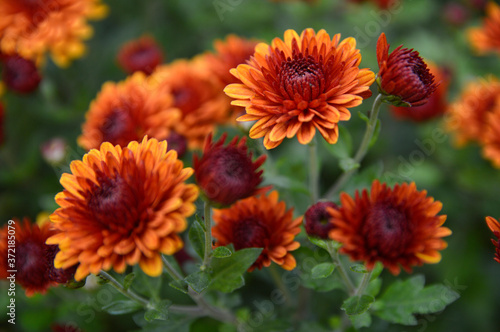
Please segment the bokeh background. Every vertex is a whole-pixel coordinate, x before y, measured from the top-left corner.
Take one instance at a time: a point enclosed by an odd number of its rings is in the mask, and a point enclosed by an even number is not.
[[[212,48],[213,41],[230,33],[260,39],[269,42],[275,37],[281,37],[286,29],[302,30],[309,27],[356,38],[363,57],[362,66],[377,71],[375,48],[377,37],[385,31],[392,46],[404,45],[418,50],[424,58],[446,66],[453,75],[448,98],[450,102],[456,99],[467,82],[481,76],[500,73],[500,59],[495,55],[478,57],[473,54],[465,36],[465,28],[478,25],[485,12],[472,0],[403,0],[397,9],[382,10],[370,3],[356,4],[343,0],[324,0],[311,4],[300,2],[277,3],[265,0],[167,0],[132,1],[106,0],[111,12],[106,19],[92,23],[96,33],[88,43],[88,54],[64,70],[49,61],[43,69],[43,79],[37,91],[27,96],[8,93],[1,98],[6,110],[5,125],[6,142],[0,149],[0,224],[14,217],[30,217],[33,221],[40,212],[55,210],[54,195],[61,190],[59,178],[73,159],[79,159],[85,152],[76,144],[87,109],[105,81],[119,81],[126,77],[116,62],[117,51],[124,42],[148,33],[158,41],[166,55],[166,62],[181,58],[188,58]],[[497,331],[500,324],[500,265],[493,261],[494,247],[489,240],[492,236],[484,221],[484,216],[500,217],[500,171],[482,158],[478,146],[472,145],[460,149],[454,148],[452,136],[444,131],[444,117],[422,124],[397,120],[384,105],[381,113],[382,129],[378,140],[362,164],[364,170],[380,175],[389,182],[415,181],[419,189],[427,189],[430,195],[443,202],[443,213],[448,215],[447,225],[454,233],[447,240],[449,244],[439,264],[415,269],[414,273],[425,274],[427,283],[442,282],[460,292],[461,298],[438,315],[419,317],[419,325],[414,327],[388,326],[377,319],[369,330],[398,331]],[[112,316],[101,311],[96,290],[51,289],[48,294],[27,299],[19,287],[17,294],[17,324],[11,327],[1,318],[0,331],[45,331],[53,321],[74,321],[85,331],[120,331],[139,330],[132,316]],[[270,153],[279,173],[268,175],[266,182],[275,184],[289,204],[301,215],[306,211],[308,199],[301,184],[307,183],[307,150],[298,146],[294,140],[281,145]],[[69,154],[59,166],[51,166],[43,158],[40,145],[55,137],[61,137],[69,144]],[[340,173],[337,160],[320,144],[322,190],[326,189]],[[249,275],[243,295],[265,298],[271,289],[263,272]],[[360,142],[365,124],[357,115],[357,111],[366,112],[372,104],[373,97],[354,110],[352,119],[342,125],[350,131],[354,147]],[[172,326],[172,331],[217,331],[218,326],[208,319],[200,319],[189,328]],[[312,298],[315,304],[342,298],[340,291],[331,291]],[[360,176],[349,183],[345,189],[350,192],[368,185]],[[1,308],[5,308],[8,299],[6,283],[0,282]],[[466,17],[458,16],[448,5],[457,3],[466,7]],[[280,327],[269,327],[262,330],[283,331]],[[384,282],[394,278],[384,271]],[[332,314],[338,312],[338,306],[331,306]],[[188,165],[192,162],[189,154],[184,160]],[[441,139],[435,139],[436,129]]]

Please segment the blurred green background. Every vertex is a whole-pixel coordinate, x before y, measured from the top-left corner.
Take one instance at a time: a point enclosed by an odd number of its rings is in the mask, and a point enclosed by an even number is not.
[[[6,111],[6,142],[0,149],[0,224],[14,217],[30,217],[33,221],[39,212],[55,210],[54,195],[62,189],[58,181],[72,159],[79,159],[85,152],[75,144],[85,112],[105,81],[119,81],[127,76],[116,65],[116,54],[121,45],[146,33],[155,37],[166,54],[167,62],[180,58],[188,58],[212,48],[213,41],[230,33],[259,39],[269,42],[275,37],[281,37],[286,29],[302,30],[310,27],[357,38],[363,59],[362,66],[377,71],[375,48],[379,33],[385,32],[393,48],[401,44],[418,50],[424,58],[449,67],[453,74],[448,100],[455,100],[466,82],[489,73],[499,74],[500,62],[497,56],[475,57],[466,42],[465,28],[479,24],[484,12],[468,7],[469,18],[459,27],[444,19],[444,6],[452,2],[466,4],[470,1],[403,0],[398,9],[384,11],[370,4],[356,5],[341,1],[324,0],[312,5],[301,3],[275,3],[264,0],[171,1],[166,0],[132,1],[107,0],[111,14],[104,20],[91,23],[95,29],[94,37],[88,43],[88,54],[65,69],[58,68],[49,61],[43,71],[43,80],[38,90],[29,96],[8,93],[2,98]],[[370,170],[399,176],[402,181],[415,181],[419,189],[427,189],[430,195],[443,203],[443,213],[448,215],[447,225],[454,233],[447,240],[449,244],[440,263],[415,269],[415,273],[425,273],[428,283],[441,282],[453,287],[462,297],[440,314],[419,317],[419,325],[414,327],[388,325],[377,319],[369,330],[392,331],[496,331],[500,325],[500,289],[498,285],[500,265],[493,261],[494,247],[489,240],[493,236],[484,222],[484,216],[500,217],[500,172],[480,157],[480,149],[473,145],[459,150],[455,149],[448,134],[438,142],[432,139],[434,130],[443,130],[441,119],[424,124],[399,121],[384,107],[381,113],[382,129],[377,143],[369,153],[362,166]],[[86,331],[125,331],[138,329],[130,316],[110,316],[100,310],[98,293],[94,291],[53,289],[47,295],[26,299],[18,287],[17,324],[14,328],[2,323],[0,331],[46,331],[51,322],[73,321]],[[291,176],[298,183],[307,181],[307,150],[291,140],[271,152],[281,177]],[[50,166],[41,156],[40,144],[54,137],[63,137],[70,145],[70,153],[66,161],[57,167]],[[267,178],[267,182],[277,184],[283,198],[302,215],[307,208],[308,198],[299,188],[279,178]],[[323,191],[333,182],[340,172],[335,159],[321,147]],[[352,111],[352,119],[343,125],[350,131],[356,147],[364,130],[364,123],[357,115],[357,111],[366,112],[372,104],[370,99]],[[264,300],[269,293],[266,274],[261,271],[249,276],[243,294],[257,290]],[[191,326],[191,331],[217,331],[210,320],[201,320]],[[339,290],[320,294],[312,301],[320,303],[326,299],[340,299]],[[351,195],[355,188],[367,187],[367,182],[350,181],[346,189]],[[6,303],[6,283],[0,283],[1,309]],[[432,145],[432,153],[425,153],[418,142]],[[426,157],[412,163],[416,151],[423,151]],[[394,278],[384,271],[384,281]],[[331,306],[332,314],[337,312],[338,306]]]

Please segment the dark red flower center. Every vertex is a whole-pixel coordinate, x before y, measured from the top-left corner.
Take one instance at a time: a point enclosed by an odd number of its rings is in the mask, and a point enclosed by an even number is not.
[[[172,131],[168,136],[166,139],[168,144],[167,151],[174,150],[177,152],[179,158],[181,158],[185,153],[187,149],[187,141],[185,137],[184,136]]]
[[[56,283],[64,284],[73,279],[74,275],[76,271],[77,265],[74,266],[67,269],[56,269],[53,263],[56,255],[59,251],[59,247],[56,245],[46,245],[45,256],[47,262],[47,266],[46,277],[51,281],[58,282]]]
[[[37,288],[43,288],[47,285],[47,281],[45,273],[47,268],[47,262],[45,256],[45,245],[43,242],[32,240],[28,240],[17,244],[16,251],[16,265],[17,273],[16,277],[19,283],[24,286],[29,286]]]
[[[136,132],[136,125],[133,120],[129,113],[125,110],[118,108],[114,108],[104,121],[100,128],[100,132],[102,133],[102,141],[109,142],[113,144],[126,145],[130,142],[138,139]]]
[[[413,53],[411,57],[409,60],[413,74],[417,76],[419,81],[420,81],[425,88],[429,87],[433,84],[434,80],[434,77],[430,72],[422,58],[418,57],[420,56],[414,56]]]
[[[95,186],[93,191],[89,197],[87,205],[95,220],[104,226],[111,230],[122,232],[128,232],[136,226],[139,221],[136,208],[137,204],[137,198],[131,187],[126,183],[124,179],[119,176],[113,178],[102,175],[98,177],[99,186]]]
[[[245,248],[255,247],[260,248],[264,247],[266,241],[269,237],[268,229],[257,217],[253,216],[249,216],[244,219],[239,221],[233,228],[233,243],[235,250],[239,250]]]
[[[306,101],[311,101],[317,98],[323,90],[325,85],[325,80],[324,73],[321,66],[315,61],[313,57],[309,56],[305,58],[301,56],[302,57],[295,57],[282,63],[278,76],[280,92],[288,99],[293,100],[296,94],[302,97]]]
[[[183,113],[186,114],[190,113],[196,109],[198,104],[199,97],[194,90],[186,86],[182,86],[177,88],[175,87],[171,90],[174,97],[175,103],[174,101],[174,106],[182,110]]]
[[[31,61],[16,55],[14,56],[10,56],[6,59],[3,72],[3,80],[9,88],[17,92],[24,93],[29,93],[38,87],[41,77],[35,64]]]
[[[390,257],[403,253],[408,245],[412,235],[411,225],[408,217],[405,211],[398,206],[394,206],[391,202],[381,202],[374,205],[370,210],[363,225],[362,232],[367,242],[368,250],[376,252],[376,254],[384,257]]]

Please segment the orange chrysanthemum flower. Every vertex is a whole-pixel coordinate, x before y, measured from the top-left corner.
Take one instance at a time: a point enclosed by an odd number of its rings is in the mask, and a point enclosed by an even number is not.
[[[174,107],[180,109],[181,113],[181,117],[175,126],[175,131],[187,139],[189,148],[199,148],[203,146],[204,141],[208,134],[214,131],[216,125],[228,121],[230,115],[230,111],[226,97],[222,92],[219,84],[214,76],[208,74],[207,65],[203,56],[190,61],[184,60],[179,60],[167,65],[159,66],[155,72],[150,77],[150,81],[159,83],[159,89],[160,93],[171,93],[174,97]]]
[[[18,54],[25,58],[39,62],[43,59],[46,52],[50,53],[55,63],[62,67],[66,66],[74,59],[81,57],[86,49],[82,40],[90,38],[93,29],[88,25],[87,20],[103,18],[107,13],[107,7],[98,0],[1,0],[0,5],[0,15],[2,19],[0,23],[0,51],[7,54]]]
[[[500,223],[495,219],[489,216],[487,217],[486,218],[486,222],[488,226],[493,233],[497,238],[497,240],[491,239],[492,243],[496,246],[496,251],[494,259],[499,263],[500,263]]]
[[[96,99],[91,103],[90,108],[86,115],[86,121],[82,126],[82,134],[78,139],[78,143],[84,148],[88,150],[99,147],[103,142],[109,142],[114,145],[126,146],[130,141],[140,141],[145,135],[160,140],[165,140],[181,116],[181,111],[174,107],[174,99],[172,95],[159,90],[158,85],[148,81],[143,73],[139,72],[118,83],[108,82],[104,84]]]
[[[379,69],[377,82],[381,93],[386,96],[385,100],[399,106],[420,106],[425,104],[437,88],[434,76],[430,72],[426,64],[417,51],[413,51],[413,49],[402,48],[402,44],[389,54],[389,46],[384,32],[379,37],[377,44],[377,58]]]
[[[447,130],[454,132],[455,141],[458,146],[464,146],[468,141],[483,142],[486,131],[487,114],[495,112],[500,106],[500,81],[491,75],[490,77],[469,83],[461,94],[461,97],[449,107],[447,111],[448,115],[446,123]]]
[[[286,270],[292,270],[296,265],[296,261],[290,252],[299,248],[300,244],[293,239],[300,231],[301,217],[293,219],[293,209],[286,210],[285,202],[278,202],[278,191],[272,191],[268,196],[264,195],[250,197],[239,201],[227,209],[214,209],[213,218],[215,225],[212,229],[212,233],[217,240],[216,246],[223,246],[233,243],[235,250],[253,247],[263,248],[263,251],[248,271],[252,271],[256,268],[269,267],[272,260]]]
[[[335,227],[329,234],[330,238],[343,244],[341,251],[350,256],[354,260],[364,261],[368,269],[372,269],[377,261],[382,262],[387,269],[394,275],[399,274],[401,266],[406,272],[411,272],[411,267],[425,263],[438,263],[442,257],[438,251],[447,247],[447,243],[440,238],[450,235],[451,231],[445,227],[441,227],[446,219],[446,215],[437,215],[442,207],[441,203],[428,196],[426,191],[417,191],[415,183],[398,185],[392,189],[380,184],[378,180],[374,180],[370,195],[364,189],[361,195],[357,190],[354,198],[345,193],[341,194],[341,209],[329,209],[331,220]]]
[[[206,197],[214,203],[222,205],[228,205],[232,204],[238,200],[264,192],[270,189],[270,187],[256,188],[262,181],[262,176],[263,170],[258,170],[266,159],[265,154],[252,162],[252,152],[248,153],[245,136],[238,142],[238,135],[226,146],[223,145],[227,137],[225,132],[218,141],[214,143],[212,141],[212,134],[209,134],[204,147],[201,159],[195,154],[193,158],[193,164],[196,180]]]
[[[163,61],[163,53],[153,38],[149,36],[144,36],[136,40],[129,41],[122,46],[118,54],[117,59],[119,64],[127,73],[131,74],[137,71],[141,71],[148,75],[152,73],[158,65],[160,65]]]
[[[65,190],[56,195],[56,201],[60,206],[50,217],[54,226],[60,233],[47,239],[47,244],[58,244],[61,251],[56,255],[55,266],[64,268],[80,262],[75,275],[75,280],[81,280],[89,274],[113,268],[118,273],[124,272],[127,265],[134,265],[138,263],[143,271],[150,276],[159,276],[162,271],[161,253],[171,255],[184,246],[178,233],[184,231],[187,225],[186,218],[195,212],[194,202],[199,194],[195,185],[183,182],[194,172],[189,168],[184,168],[175,151],[167,152],[167,142],[145,137],[141,143],[133,141],[127,147],[113,146],[109,143],[103,143],[99,150],[94,149],[84,156],[82,161],[73,161],[70,165],[72,174],[64,173],[60,181]]]
[[[367,69],[359,69],[361,57],[354,38],[348,38],[340,42],[340,34],[336,34],[331,40],[325,30],[320,30],[317,34],[311,29],[305,29],[300,36],[294,30],[286,30],[283,40],[275,38],[270,45],[263,43],[258,44],[254,55],[247,64],[243,64],[231,70],[232,74],[240,80],[243,84],[231,84],[225,88],[226,95],[236,99],[231,104],[246,107],[246,114],[238,118],[238,121],[257,121],[250,130],[250,138],[264,137],[264,144],[267,149],[272,149],[281,144],[285,137],[291,138],[296,135],[300,144],[307,144],[312,140],[317,129],[330,144],[336,143],[338,136],[338,122],[351,119],[348,108],[360,105],[363,99],[372,95],[369,89],[374,80],[374,73]]]
[[[483,26],[479,28],[470,28],[467,32],[467,36],[472,47],[478,54],[482,55],[491,52],[495,52],[500,55],[500,6],[491,0],[486,6],[487,17],[484,19]]]
[[[50,223],[46,222],[39,225],[35,223],[32,224],[26,217],[22,223],[16,219],[13,220],[13,225],[6,224],[0,231],[0,256],[2,259],[0,262],[0,279],[5,279],[11,275],[11,270],[15,270],[15,282],[23,287],[27,296],[32,296],[36,293],[45,294],[49,287],[64,284],[73,279],[76,267],[70,264],[66,270],[58,269],[54,268],[54,256],[58,250],[57,246],[44,244],[48,238],[56,233],[50,227]],[[11,254],[14,256],[7,256]]]
[[[428,101],[424,105],[412,107],[391,106],[391,110],[398,118],[411,120],[417,122],[424,122],[440,116],[444,114],[447,108],[447,98],[448,88],[451,81],[451,75],[449,71],[443,68],[438,67],[432,63],[428,62],[429,72],[435,76],[435,81],[439,83],[439,85],[434,93],[429,97]]]
[[[482,139],[481,146],[482,144],[482,153],[485,158],[491,161],[496,168],[500,168],[500,107],[497,107],[492,113],[488,113],[487,115],[484,133]]]

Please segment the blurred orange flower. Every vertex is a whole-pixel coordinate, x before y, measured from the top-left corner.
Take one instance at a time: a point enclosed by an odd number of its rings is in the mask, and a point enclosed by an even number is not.
[[[91,104],[86,116],[86,121],[82,126],[82,134],[78,139],[79,145],[88,150],[98,148],[104,142],[109,142],[114,145],[126,146],[131,141],[141,140],[145,135],[160,140],[166,139],[174,125],[179,121],[181,114],[180,110],[174,107],[174,100],[173,96],[158,89],[158,84],[148,81],[143,73],[139,71],[120,83],[106,82],[97,97]]]
[[[40,63],[44,58],[45,53],[49,52],[55,63],[61,67],[65,67],[74,59],[81,57],[85,51],[85,46],[82,41],[89,38],[92,34],[92,28],[87,24],[87,19],[100,19],[107,15],[108,8],[98,0],[2,0],[0,4],[0,51],[7,54],[17,53],[24,58]]]
[[[357,261],[364,261],[368,269],[372,269],[378,260],[394,275],[399,274],[401,267],[410,274],[412,266],[428,263],[438,263],[441,259],[441,255],[438,251],[447,248],[447,243],[440,238],[451,234],[450,230],[442,225],[446,219],[446,215],[437,215],[442,207],[441,202],[435,200],[431,197],[427,197],[427,191],[417,191],[415,183],[397,185],[392,189],[376,180],[372,184],[370,195],[365,188],[361,194],[357,191],[354,198],[345,193],[341,194],[341,209],[328,208],[331,218],[331,222],[335,227],[329,234],[330,238],[343,244],[341,251]]]
[[[134,141],[129,143],[127,147],[113,146],[107,142],[103,143],[99,150],[94,149],[84,156],[82,161],[73,161],[70,165],[71,173],[64,173],[60,181],[65,189],[56,195],[56,202],[60,207],[50,217],[54,227],[59,233],[49,238],[47,244],[59,244],[60,252],[56,255],[54,265],[60,269],[80,263],[75,275],[75,280],[81,280],[91,273],[97,274],[101,270],[108,270],[112,268],[119,273],[124,272],[127,265],[138,264],[145,273],[151,276],[159,276],[163,268],[161,254],[171,255],[183,247],[183,242],[178,233],[184,231],[187,225],[186,218],[194,213],[196,209],[193,203],[198,198],[198,191],[195,185],[184,183],[193,173],[192,168],[184,168],[175,151],[167,152],[167,142],[150,139],[146,136],[141,143]]]
[[[296,137],[301,144],[308,144],[313,138],[317,129],[329,144],[337,143],[338,135],[338,122],[349,120],[351,115],[348,109],[360,105],[364,99],[371,96],[370,86],[374,80],[374,73],[367,69],[359,69],[361,57],[354,38],[347,38],[340,42],[340,33],[331,38],[325,30],[321,30],[316,34],[313,29],[305,29],[300,36],[293,30],[286,30],[283,40],[275,38],[270,45],[263,43],[257,45],[255,53],[247,64],[242,64],[231,70],[232,74],[240,80],[242,84],[231,84],[225,88],[226,94],[235,99],[231,104],[246,107],[246,114],[238,118],[238,121],[257,121],[250,130],[250,138],[264,137],[264,146],[268,149],[276,148],[285,138]]]
[[[296,260],[290,252],[299,248],[301,244],[293,239],[300,231],[301,217],[293,219],[293,209],[286,210],[285,202],[278,202],[278,191],[272,191],[268,196],[264,195],[250,197],[239,201],[227,209],[214,209],[213,218],[215,225],[212,229],[213,235],[217,240],[216,246],[223,246],[233,243],[235,250],[254,247],[264,249],[253,265],[249,269],[250,273],[256,268],[269,267],[272,261],[279,265],[286,270],[293,270],[296,265]]]
[[[496,107],[495,110],[487,114],[486,115],[486,122],[483,135],[481,144],[482,148],[482,153],[485,158],[491,161],[495,168],[500,168],[500,107]]]
[[[482,55],[491,52],[495,52],[500,55],[500,6],[493,1],[490,1],[486,6],[486,11],[487,17],[484,19],[482,27],[470,28],[467,32],[467,36],[472,48],[479,54]]]

